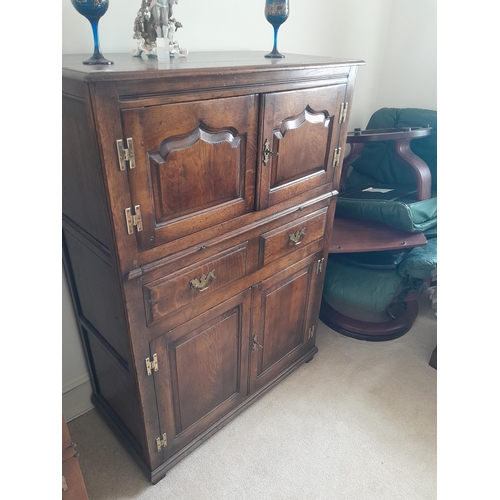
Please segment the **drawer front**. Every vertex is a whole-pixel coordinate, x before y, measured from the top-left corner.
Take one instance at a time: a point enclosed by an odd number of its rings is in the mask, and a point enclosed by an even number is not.
[[[216,255],[211,258],[148,284],[143,287],[146,314],[148,325],[153,324],[172,312],[197,302],[222,287],[244,276],[247,268],[247,255],[248,241],[238,246]]]
[[[299,247],[305,246],[315,241],[322,239],[324,235],[327,215],[327,207],[321,210],[281,227],[261,235],[260,256],[260,265],[261,267],[294,251]]]

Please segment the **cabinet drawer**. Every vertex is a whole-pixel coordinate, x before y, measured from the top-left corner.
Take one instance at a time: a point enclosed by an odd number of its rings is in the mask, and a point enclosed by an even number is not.
[[[260,263],[261,267],[294,251],[299,247],[308,245],[308,244],[320,239],[324,236],[327,213],[327,207],[305,217],[266,233],[262,234],[260,245]]]
[[[143,287],[146,314],[148,325],[152,324],[169,314],[188,305],[195,303],[216,290],[240,278],[246,274],[248,241],[240,245],[220,253],[206,260],[152,282]]]

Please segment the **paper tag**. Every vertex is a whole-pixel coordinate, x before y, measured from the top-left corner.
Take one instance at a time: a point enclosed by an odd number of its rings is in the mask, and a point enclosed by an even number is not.
[[[363,192],[384,193],[387,193],[394,190],[395,189],[391,189],[377,188],[370,187],[365,189],[364,188]]]

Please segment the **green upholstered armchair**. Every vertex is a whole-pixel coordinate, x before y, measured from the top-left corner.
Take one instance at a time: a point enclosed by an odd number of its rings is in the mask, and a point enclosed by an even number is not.
[[[346,140],[352,148],[344,161],[327,266],[320,317],[331,328],[346,335],[365,340],[387,340],[399,337],[410,329],[418,313],[417,298],[437,277],[437,111],[413,108],[382,108],[373,114],[365,130],[356,129]]]

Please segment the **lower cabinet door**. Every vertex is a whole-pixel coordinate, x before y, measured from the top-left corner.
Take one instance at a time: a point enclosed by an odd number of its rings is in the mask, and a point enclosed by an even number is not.
[[[314,347],[314,335],[317,319],[314,314],[316,301],[319,300],[318,293],[317,264],[322,255],[318,253],[267,279],[254,288],[253,307],[254,311],[251,344],[251,374],[250,387],[252,392],[259,389],[271,381],[302,356]]]
[[[251,291],[247,290],[196,317],[151,342],[151,355],[157,354],[158,371],[154,372],[154,380],[160,420],[161,434],[166,440],[160,438],[161,448],[165,459],[193,440],[243,401],[248,393],[248,353],[249,347]]]

